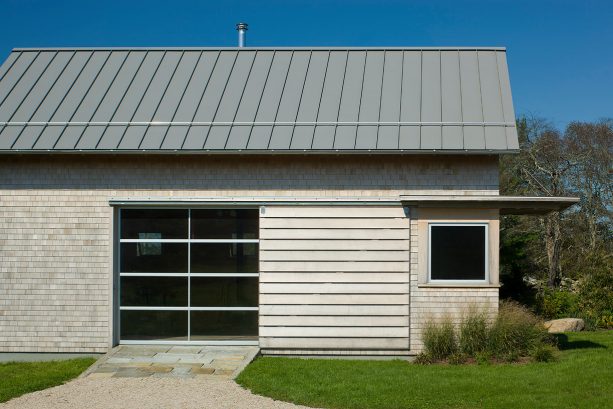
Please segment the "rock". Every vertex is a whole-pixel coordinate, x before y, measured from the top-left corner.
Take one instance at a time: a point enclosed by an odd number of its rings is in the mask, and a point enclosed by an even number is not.
[[[576,332],[581,331],[585,328],[585,324],[582,319],[574,318],[565,318],[559,319],[544,322],[545,327],[549,333]]]

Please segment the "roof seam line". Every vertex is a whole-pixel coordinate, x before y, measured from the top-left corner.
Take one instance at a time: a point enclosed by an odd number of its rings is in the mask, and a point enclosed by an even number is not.
[[[338,127],[338,120],[340,116],[340,112],[343,93],[345,81],[347,70],[347,68],[349,53],[347,50],[346,55],[345,64],[343,74],[343,78],[341,83],[339,99],[338,105],[337,114],[336,116],[337,120],[334,126],[334,133],[332,141],[332,149],[334,149],[336,140],[336,136]]]
[[[292,51],[290,57],[290,59],[288,63],[287,70],[283,84],[283,86],[280,94],[279,95],[279,99],[275,113],[274,120],[275,124],[278,115],[285,88],[293,60],[294,55],[294,51]],[[273,124],[267,145],[267,149],[269,149],[274,131],[274,124]]]
[[[233,127],[237,117],[247,86],[249,82],[255,61],[257,57],[257,52],[255,52],[252,60],[250,65],[248,73],[244,82],[243,88],[241,92],[240,96],[236,105],[236,109],[233,116],[232,124],[229,129],[228,136],[224,144],[224,149],[226,148],[229,142]],[[245,147],[246,149],[246,144]]]
[[[296,110],[296,113],[294,117],[294,123],[292,126],[292,130],[289,141],[288,148],[291,148],[292,143],[294,134],[299,113],[304,93],[304,90],[308,76],[311,61],[313,52],[311,51],[309,54],[309,58],[308,60],[304,78],[301,90],[300,96]]]
[[[319,114],[324,91],[325,87],[326,77],[327,77],[329,62],[331,53],[329,50],[327,54],[326,65],[323,76],[322,80],[322,83],[321,90],[317,107],[317,111],[315,116],[315,120],[319,119]],[[316,132],[317,130],[315,126],[314,126],[311,140],[310,149],[313,149],[313,144],[314,146]]]
[[[276,51],[273,51],[268,68],[262,89],[258,99],[258,103],[252,117],[254,121],[257,117],[260,108],[261,102],[265,93],[266,87],[268,85],[268,81],[276,55]],[[246,142],[245,149],[248,149],[249,145],[252,135],[253,131],[253,127],[249,130],[249,134]]]

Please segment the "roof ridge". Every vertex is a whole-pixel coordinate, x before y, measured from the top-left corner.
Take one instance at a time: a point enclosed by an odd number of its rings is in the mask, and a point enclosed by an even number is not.
[[[434,46],[426,47],[372,46],[352,46],[348,47],[336,46],[327,47],[323,46],[305,47],[307,46],[291,47],[273,47],[269,46],[265,47],[179,47],[175,46],[163,47],[131,47],[119,46],[117,47],[17,47],[12,49],[12,52],[35,51],[142,51],[237,51],[292,51],[296,50],[303,51],[315,50],[330,51],[334,50],[349,51],[365,51],[372,50],[381,51],[385,50],[396,51],[472,51],[480,50],[499,51],[506,51],[506,47],[492,46],[442,46],[438,47]]]

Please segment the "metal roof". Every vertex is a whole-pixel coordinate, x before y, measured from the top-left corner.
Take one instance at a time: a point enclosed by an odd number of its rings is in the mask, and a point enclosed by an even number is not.
[[[108,48],[14,49],[0,69],[0,152],[164,152],[209,153],[257,152],[428,153],[501,153],[518,150],[518,144],[506,58],[505,48],[313,48]]]

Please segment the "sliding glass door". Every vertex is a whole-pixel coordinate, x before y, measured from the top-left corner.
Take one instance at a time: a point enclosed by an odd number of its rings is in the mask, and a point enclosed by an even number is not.
[[[119,261],[120,342],[205,342],[257,340],[258,328],[259,222],[257,209],[145,209],[125,208],[119,210]]]

